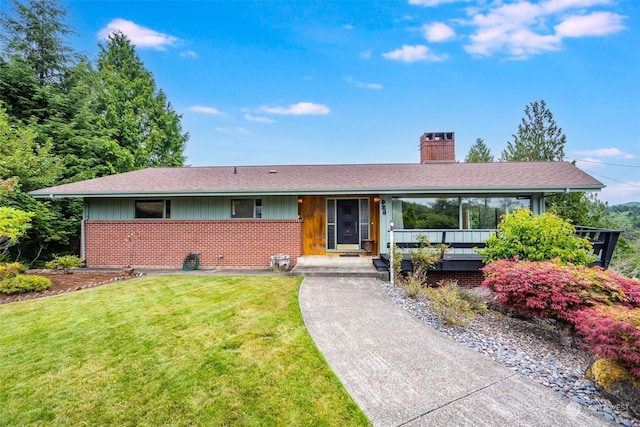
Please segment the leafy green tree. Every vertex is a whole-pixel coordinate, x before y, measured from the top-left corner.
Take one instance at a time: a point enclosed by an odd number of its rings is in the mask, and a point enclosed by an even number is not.
[[[97,124],[122,148],[114,158],[113,167],[119,172],[154,166],[181,166],[184,162],[183,149],[189,136],[181,131],[180,116],[175,113],[163,92],[157,90],[152,74],[146,69],[136,52],[134,46],[124,34],[116,32],[109,35],[104,45],[100,43],[100,52],[98,60],[98,71],[102,87],[98,97],[98,109],[104,113]]]
[[[31,224],[27,237],[21,241],[17,248],[20,254],[34,259],[38,257],[41,251],[51,243],[68,244],[71,236],[77,233],[77,219],[67,215],[63,208],[69,203],[54,203],[37,201],[26,193],[30,191],[54,184],[57,180],[62,169],[62,165],[59,159],[51,153],[51,143],[41,147],[36,141],[37,135],[33,127],[29,127],[18,124],[10,124],[8,116],[4,110],[0,108],[0,180],[12,182],[12,191],[6,191],[0,198],[0,206],[33,213]]]
[[[13,0],[14,13],[0,12],[0,106],[8,112],[2,118],[7,129],[24,135],[23,146],[14,139],[0,147],[0,205],[36,213],[28,237],[11,250],[32,261],[44,252],[48,259],[51,253],[77,253],[82,209],[82,202],[75,200],[36,201],[27,194],[31,190],[63,182],[72,182],[149,166],[182,165],[184,145],[188,136],[181,131],[180,118],[173,110],[164,93],[156,90],[151,74],[145,70],[129,42],[123,36],[112,46],[103,49],[98,65],[100,73],[81,55],[70,48],[65,42],[72,31],[66,23],[67,13],[59,0]],[[139,73],[123,72],[137,66]],[[107,52],[115,54],[105,59]]]
[[[555,214],[566,220],[570,221],[572,224],[590,227],[610,227],[611,223],[606,216],[606,210],[607,204],[599,199],[595,193],[586,193],[577,192],[558,195],[546,199],[546,210]]]
[[[25,235],[30,226],[30,222],[34,214],[29,212],[25,212],[14,208],[4,207],[0,207],[0,254],[5,252],[9,247],[17,243],[19,238]]]
[[[403,217],[403,224],[405,229],[411,229],[415,228],[415,226],[418,220],[414,204],[408,204],[404,210],[402,215]]]
[[[477,138],[475,143],[471,147],[464,161],[467,163],[478,163],[493,162],[494,158],[489,149],[482,138]]]
[[[564,148],[566,141],[566,136],[554,120],[552,112],[548,109],[544,100],[532,102],[525,107],[525,116],[518,127],[518,131],[513,137],[513,141],[508,143],[507,148],[502,152],[501,161],[558,161],[564,159]]]
[[[19,125],[11,125],[6,111],[0,108],[0,180],[13,179],[21,191],[28,192],[52,184],[57,178],[61,170],[61,165],[58,159],[51,152],[52,145],[50,141],[45,146],[39,146],[36,142],[36,133],[32,128]]]

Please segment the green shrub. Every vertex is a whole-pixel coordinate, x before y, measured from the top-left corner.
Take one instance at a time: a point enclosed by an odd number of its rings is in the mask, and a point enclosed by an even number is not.
[[[73,268],[80,267],[83,262],[82,258],[72,255],[67,255],[63,256],[57,256],[52,260],[47,262],[45,265],[46,268],[56,270],[63,270],[65,274],[70,273],[70,269]]]
[[[18,262],[14,262],[10,263],[7,263],[3,265],[0,265],[0,281],[5,279],[14,277],[21,273],[25,272],[27,267]]]
[[[420,295],[424,292],[427,279],[427,275],[425,271],[421,269],[417,269],[404,275],[399,275],[397,281],[400,287],[402,287],[410,298],[415,298]]]
[[[587,265],[596,258],[590,254],[592,246],[588,239],[574,236],[575,228],[570,223],[551,213],[535,215],[528,209],[518,209],[513,212],[502,217],[502,221],[498,227],[499,231],[495,233],[485,241],[486,247],[476,251],[484,257],[485,264],[502,259],[514,260],[541,261],[558,259],[563,263],[570,263],[580,265]]]
[[[410,251],[409,256],[413,264],[415,270],[421,269],[426,271],[439,261],[444,257],[444,253],[448,247],[447,245],[431,245],[426,235],[418,235],[417,240],[419,245],[418,248]]]
[[[438,283],[439,287],[426,289],[426,293],[433,302],[436,313],[443,322],[456,326],[466,326],[474,316],[478,313],[486,310],[486,305],[478,298],[458,286],[456,280],[449,280],[447,281]]]
[[[37,291],[42,291],[47,289],[51,286],[51,282],[48,278],[32,275],[17,275],[0,281],[0,293],[10,294]]]
[[[393,269],[396,274],[399,274],[402,270],[402,260],[403,256],[402,252],[395,243],[391,249],[393,257]]]

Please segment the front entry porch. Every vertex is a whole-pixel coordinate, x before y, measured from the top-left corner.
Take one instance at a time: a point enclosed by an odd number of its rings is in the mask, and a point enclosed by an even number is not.
[[[302,196],[298,198],[298,214],[303,223],[302,253],[306,256],[351,254],[356,255],[377,255],[379,251],[379,219],[380,200],[379,196],[357,195],[331,196]]]
[[[338,277],[371,277],[378,278],[382,280],[388,280],[388,272],[380,272],[374,266],[372,260],[372,256],[362,256],[354,255],[350,256],[328,255],[305,255],[297,259],[297,263],[290,273],[294,276]]]

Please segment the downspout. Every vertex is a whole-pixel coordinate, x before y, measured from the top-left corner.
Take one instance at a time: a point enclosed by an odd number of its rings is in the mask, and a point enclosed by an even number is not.
[[[88,210],[89,208],[87,203],[84,203],[83,208],[83,214],[81,222],[81,226],[80,247],[80,256],[84,261],[85,259],[85,266],[86,264],[86,253],[85,230],[85,222],[88,217]]]

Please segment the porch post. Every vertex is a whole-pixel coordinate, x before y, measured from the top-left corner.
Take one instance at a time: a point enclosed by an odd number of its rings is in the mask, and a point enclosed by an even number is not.
[[[390,282],[393,286],[394,282],[394,233],[393,229],[394,223],[392,220],[389,224],[390,225],[389,236],[390,252],[389,250],[390,269],[389,267],[390,275]]]

